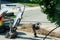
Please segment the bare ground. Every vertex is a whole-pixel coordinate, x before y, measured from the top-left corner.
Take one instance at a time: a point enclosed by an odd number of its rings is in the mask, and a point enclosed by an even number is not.
[[[50,26],[46,25],[44,25],[44,29],[42,25],[41,25],[39,30],[37,30],[37,33],[43,35],[45,35],[54,28],[56,27],[52,27],[52,29]],[[18,27],[18,30],[23,31],[24,31],[28,32],[33,33],[32,26],[31,22],[30,24],[24,24],[20,27]],[[60,38],[60,32],[59,34],[60,30],[59,32],[60,28],[57,29],[50,34],[51,37],[55,37]]]

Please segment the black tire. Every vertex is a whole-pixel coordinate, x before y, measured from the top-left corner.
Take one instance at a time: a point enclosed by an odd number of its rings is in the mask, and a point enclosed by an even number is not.
[[[10,27],[6,26],[8,27],[5,27],[6,30],[10,30]]]
[[[0,28],[0,33],[5,33],[6,31],[6,29],[4,28]]]

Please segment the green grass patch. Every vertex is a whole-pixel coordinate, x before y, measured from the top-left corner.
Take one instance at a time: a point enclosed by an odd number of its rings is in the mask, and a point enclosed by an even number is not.
[[[29,3],[22,3],[18,2],[21,4],[31,7],[39,6],[39,4]]]

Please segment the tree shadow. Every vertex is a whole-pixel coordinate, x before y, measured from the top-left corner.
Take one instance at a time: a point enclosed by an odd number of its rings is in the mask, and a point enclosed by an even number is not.
[[[39,40],[41,39],[32,38],[26,37],[18,36],[17,38],[28,40]]]
[[[36,37],[36,38],[22,37],[22,36],[18,36],[17,38],[21,38],[21,39],[28,39],[28,40],[42,40],[44,37]],[[52,39],[48,37],[46,39]],[[37,38],[37,39],[36,38]],[[39,38],[39,39],[38,39]]]
[[[17,32],[18,35],[27,35],[25,33],[21,32]],[[5,32],[1,32],[0,35],[4,35],[8,32],[7,31]]]
[[[40,36],[36,37],[32,38],[34,37],[30,37],[26,36],[28,37],[22,36],[17,36],[17,38],[29,40],[38,40],[45,38],[41,36],[39,37]],[[26,34],[22,32],[18,32],[18,35],[26,35]],[[46,39],[52,39],[48,37],[47,37]],[[36,38],[37,38],[38,39],[36,39]]]
[[[26,33],[21,32],[17,32],[19,36],[20,35],[26,35]]]
[[[19,39],[20,38],[20,39],[25,39],[25,40],[40,40],[43,39],[44,37],[33,37],[31,36],[31,37],[26,36],[27,34],[23,32],[17,32],[18,33],[18,36],[16,38],[13,38],[13,39]],[[5,36],[7,32],[4,33],[0,33],[1,36],[3,36],[4,35]],[[46,39],[52,39],[48,37]],[[25,36],[26,36],[26,37]]]
[[[17,38],[28,40],[38,40],[40,39],[36,39],[31,37],[26,36],[28,37],[25,37],[27,34],[23,32],[18,32],[18,34]]]
[[[38,38],[46,38],[44,37],[35,37]],[[46,39],[50,39],[52,38],[47,37]]]

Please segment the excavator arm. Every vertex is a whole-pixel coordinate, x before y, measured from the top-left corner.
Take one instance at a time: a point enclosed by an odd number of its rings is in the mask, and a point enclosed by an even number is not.
[[[14,20],[14,22],[12,26],[12,27],[16,27],[14,26],[18,23],[17,22],[20,23],[24,12],[25,8],[25,5],[20,12],[19,10],[19,12]],[[19,21],[20,22],[18,22],[18,21]]]

